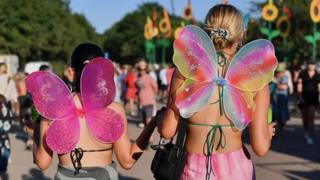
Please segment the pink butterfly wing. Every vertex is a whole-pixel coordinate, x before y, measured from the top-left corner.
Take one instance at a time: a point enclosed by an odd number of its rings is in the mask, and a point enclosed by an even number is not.
[[[72,96],[70,91],[63,81],[57,76],[50,72],[42,71],[38,71],[28,75],[29,76],[25,79],[27,91],[31,93],[34,105],[39,113],[44,117],[50,120],[63,120],[69,118],[70,114],[74,114],[76,109],[73,100]]]
[[[124,130],[124,123],[123,119],[120,114],[109,108],[105,108],[102,110],[95,110],[97,111],[92,110],[85,114],[86,120],[90,130],[97,140],[98,140],[104,143],[112,143],[118,140],[121,136]]]
[[[46,133],[46,142],[51,150],[60,154],[66,153],[70,151],[74,148],[78,141],[80,132],[78,119],[76,115],[76,110],[71,93],[63,81],[53,73],[49,72],[42,71],[38,71],[31,74],[27,77],[26,81],[26,85],[28,92],[30,92],[32,96],[34,104],[38,112],[44,117],[48,119],[53,121],[50,125]]]
[[[112,110],[107,108],[108,105],[112,103],[115,97],[114,69],[113,65],[110,60],[100,57],[94,59],[89,63],[85,67],[82,73],[81,82],[81,95],[87,123],[93,135],[100,141],[107,143],[116,141],[120,137],[123,132],[124,128],[124,122],[122,118],[119,114]]]
[[[174,51],[173,62],[177,67],[179,71],[186,79],[182,86],[177,92],[176,97],[176,105],[179,109],[181,117],[187,118],[191,117],[194,113],[200,110],[208,104],[210,100],[215,86],[213,81],[217,76],[217,57],[215,48],[209,36],[200,28],[193,25],[189,25],[184,27],[180,34],[178,39],[175,40],[174,45]]]
[[[223,100],[224,110],[228,118],[232,121],[234,126],[239,129],[241,130],[243,129],[251,122],[252,118],[252,114],[254,106],[253,98],[253,94],[249,92],[244,92],[236,88],[234,88],[230,86],[224,86],[224,91]]]
[[[79,140],[80,132],[80,128],[79,119],[75,116],[74,116],[62,121],[53,121],[50,125],[46,133],[46,142],[50,149],[59,154],[64,154],[69,152],[73,149],[74,149],[77,144]]]
[[[196,26],[192,25],[187,25],[189,26],[184,27],[181,32],[178,38],[174,42],[174,52],[173,61],[179,70],[182,75],[187,78],[196,81],[200,81],[211,80],[217,76],[216,68],[217,66],[217,57],[215,48],[209,36],[200,28]]]
[[[84,109],[89,110],[103,108],[108,105],[114,100],[115,96],[114,70],[113,65],[111,61],[101,57],[99,57],[94,59],[84,67],[81,78],[81,95],[83,103]]]
[[[251,42],[246,45],[242,48],[239,51],[234,57],[229,67],[225,78],[231,85],[244,91],[256,91],[260,89],[267,84],[272,80],[274,76],[274,72],[277,66],[277,60],[275,54],[274,48],[271,42],[263,39],[259,39]]]
[[[207,105],[211,99],[214,86],[214,84],[212,81],[196,82],[189,79],[188,78],[178,90],[176,96],[176,105],[179,109],[181,117],[187,118],[191,117],[195,112],[197,112]]]

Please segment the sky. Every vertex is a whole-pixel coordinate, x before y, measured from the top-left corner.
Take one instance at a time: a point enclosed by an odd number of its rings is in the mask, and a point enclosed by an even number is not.
[[[143,4],[145,2],[157,2],[168,10],[172,15],[172,10],[171,1],[173,2],[176,16],[177,15],[183,16],[183,8],[187,5],[188,0],[157,0],[159,1],[151,0],[70,0],[70,5],[72,12],[76,12],[84,15],[95,29],[99,33],[103,33],[115,23],[120,20],[128,13],[133,11],[137,9],[139,5]],[[191,0],[194,15],[196,19],[200,21],[204,21],[205,16],[208,10],[215,4],[221,3],[221,0]],[[239,9],[244,13],[249,12],[251,0],[229,0],[229,4],[233,5]],[[255,0],[258,1],[264,1],[262,0]]]

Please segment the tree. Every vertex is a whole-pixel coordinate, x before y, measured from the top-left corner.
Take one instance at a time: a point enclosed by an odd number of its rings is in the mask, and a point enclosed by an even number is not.
[[[163,15],[163,7],[156,3],[146,3],[139,6],[138,9],[124,16],[120,21],[116,23],[108,30],[103,34],[104,40],[103,46],[109,54],[110,59],[117,61],[121,63],[126,63],[133,64],[135,58],[145,56],[144,37],[144,24],[145,26],[147,16],[151,16],[154,10],[157,12],[159,21]],[[180,24],[183,20],[179,17],[170,15],[172,30],[181,25]],[[166,56],[167,61],[171,61],[172,55],[172,44],[167,50]],[[173,40],[173,35],[170,39],[171,43]],[[160,49],[158,52],[160,57]]]
[[[68,1],[60,0],[50,1],[52,0],[20,0],[16,1],[4,0],[0,0],[0,53],[13,54],[17,54],[23,64],[28,61],[41,60],[46,60],[50,61],[57,60],[67,62],[70,56],[72,49],[79,43],[85,41],[95,41],[97,37],[95,30],[85,18],[83,15],[71,13]]]

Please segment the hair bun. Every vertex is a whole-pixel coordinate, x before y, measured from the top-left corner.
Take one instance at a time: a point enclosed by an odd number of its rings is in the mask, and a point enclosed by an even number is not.
[[[219,36],[217,37],[213,37],[213,39],[212,39],[214,44],[216,48],[216,49],[220,50],[218,49],[223,49],[229,46],[227,45],[229,44],[227,39],[223,37]]]

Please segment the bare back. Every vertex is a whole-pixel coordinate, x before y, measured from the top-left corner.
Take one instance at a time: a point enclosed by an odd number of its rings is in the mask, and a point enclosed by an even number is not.
[[[99,150],[110,149],[114,146],[110,143],[106,144],[98,141],[93,135],[87,125],[86,121],[84,117],[79,118],[80,124],[80,138],[76,148],[81,148],[84,150]],[[108,151],[92,152],[84,152],[81,161],[81,163],[83,167],[97,166],[104,166],[108,164],[111,164],[112,160],[112,150],[106,150]],[[58,155],[60,164],[65,166],[72,167],[73,165],[71,160],[70,153],[66,153],[68,154]],[[82,108],[81,102],[78,95],[74,95],[73,99],[75,104],[78,109]],[[109,108],[114,109],[112,103],[109,107]]]

